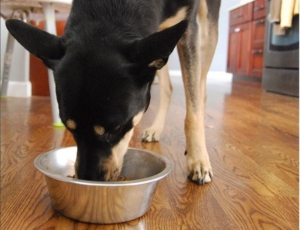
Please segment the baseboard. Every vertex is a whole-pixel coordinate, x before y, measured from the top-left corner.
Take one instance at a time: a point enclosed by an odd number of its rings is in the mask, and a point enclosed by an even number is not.
[[[9,81],[7,97],[31,97],[32,95],[32,87],[31,82],[25,82]],[[210,71],[208,74],[208,79],[218,79],[218,81],[222,80],[223,81],[231,81],[232,79],[232,74],[224,72],[222,72]],[[180,70],[171,70],[170,73],[171,78],[177,78],[182,76]]]
[[[215,71],[210,71],[208,74],[207,79],[210,83],[217,82],[215,83],[226,82],[232,82],[233,78],[233,75],[231,73]]]
[[[233,75],[230,73],[218,71],[209,71],[207,77],[209,79],[218,79],[222,80],[221,79],[225,81],[231,81]],[[181,77],[182,75],[180,70],[170,70],[170,74],[171,78],[174,77]]]
[[[169,70],[169,73],[171,78],[174,77],[182,77],[182,74],[180,70]]]
[[[25,82],[9,81],[7,95],[9,97],[31,97],[32,95],[32,87],[31,82]]]

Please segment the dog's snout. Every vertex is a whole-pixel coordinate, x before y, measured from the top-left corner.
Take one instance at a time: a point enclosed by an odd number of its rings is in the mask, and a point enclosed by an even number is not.
[[[115,169],[108,170],[105,168],[98,168],[95,170],[91,170],[91,168],[87,168],[86,170],[76,170],[76,178],[79,179],[83,180],[100,181],[116,181],[118,178],[120,174],[120,170],[117,168],[113,168]]]
[[[120,175],[122,170],[124,157],[126,153],[129,141],[133,133],[133,129],[130,129],[116,145],[107,147],[107,145],[105,145],[94,147],[93,142],[78,142],[78,149],[76,161],[75,166],[75,174],[76,178],[85,180],[104,181],[117,181]]]
[[[112,156],[96,158],[91,160],[90,156],[86,156],[86,155],[83,157],[78,154],[75,165],[75,177],[79,179],[85,180],[100,181],[116,181],[118,178],[120,174],[123,160],[122,159],[118,159],[118,161],[113,157]]]

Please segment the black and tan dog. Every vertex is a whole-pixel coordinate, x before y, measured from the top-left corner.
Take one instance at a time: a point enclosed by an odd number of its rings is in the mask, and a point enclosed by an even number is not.
[[[172,89],[166,64],[171,53],[177,44],[182,70],[183,80],[185,89],[187,110],[185,125],[187,156],[187,165],[189,178],[196,183],[202,184],[210,182],[212,178],[212,171],[205,143],[204,122],[204,117],[206,94],[206,78],[214,53],[217,41],[220,0],[74,0],[71,12],[63,36],[57,37],[17,20],[8,20],[6,24],[9,31],[28,51],[42,59],[46,66],[53,69],[56,85],[56,90],[60,112],[60,116],[63,122],[73,135],[78,147],[76,166],[76,176],[81,179],[94,180],[116,180],[119,176],[124,156],[135,125],[140,121],[150,102],[150,88],[156,73],[159,77],[160,93],[160,106],[156,117],[152,126],[143,133],[143,140],[149,142],[158,141],[164,125]]]

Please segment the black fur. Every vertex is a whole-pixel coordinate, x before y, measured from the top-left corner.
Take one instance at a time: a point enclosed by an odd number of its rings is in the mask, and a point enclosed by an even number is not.
[[[187,28],[187,20],[161,32],[157,32],[159,24],[167,18],[175,14],[183,6],[192,7],[196,1],[188,0],[175,1],[171,0],[120,0],[116,1],[106,0],[74,0],[71,12],[66,26],[64,35],[60,38],[49,34],[17,20],[8,20],[6,24],[12,35],[29,51],[44,61],[45,65],[54,70],[56,89],[61,118],[65,125],[68,119],[76,121],[76,129],[70,129],[78,146],[78,161],[77,174],[80,179],[97,180],[103,180],[106,173],[102,166],[112,153],[112,148],[117,145],[126,133],[133,127],[132,120],[136,114],[147,109],[150,99],[150,87],[155,75],[157,68],[161,68],[167,61],[170,54]],[[102,125],[106,131],[104,135],[97,135],[94,130],[94,125]],[[158,61],[159,65],[148,66],[154,61]]]
[[[183,50],[183,57],[188,70],[192,68],[192,61],[197,62],[195,41],[198,27],[196,20],[200,0],[74,0],[71,12],[63,36],[57,37],[17,20],[8,20],[6,24],[9,31],[24,47],[43,61],[47,67],[53,69],[56,86],[56,92],[62,121],[67,127],[67,120],[74,120],[77,127],[69,127],[78,146],[76,169],[78,178],[90,180],[108,180],[112,178],[106,178],[107,170],[104,166],[112,155],[112,150],[133,127],[133,119],[138,113],[147,109],[150,101],[150,88],[157,69],[162,68],[168,60],[169,56],[180,39],[188,44]],[[182,7],[186,7],[187,11],[185,20],[170,28],[157,32],[161,23],[165,20],[175,15]],[[206,0],[209,20],[215,28],[217,23],[220,0]],[[193,76],[189,76],[188,83],[191,87],[190,94],[195,111],[196,106],[193,93],[197,92]],[[101,135],[95,131],[95,126],[102,126],[106,131]],[[190,32],[185,34],[187,27]],[[118,171],[116,167],[112,172]]]

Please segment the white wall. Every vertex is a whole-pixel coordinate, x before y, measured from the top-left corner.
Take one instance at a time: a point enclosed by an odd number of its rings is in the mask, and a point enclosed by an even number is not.
[[[219,30],[219,37],[215,55],[211,65],[210,71],[222,72],[226,72],[227,54],[228,42],[229,20],[229,13],[228,9],[240,3],[240,0],[222,0],[221,5],[220,11]],[[169,59],[169,66],[170,70],[180,70],[180,65],[177,50],[174,50]]]

